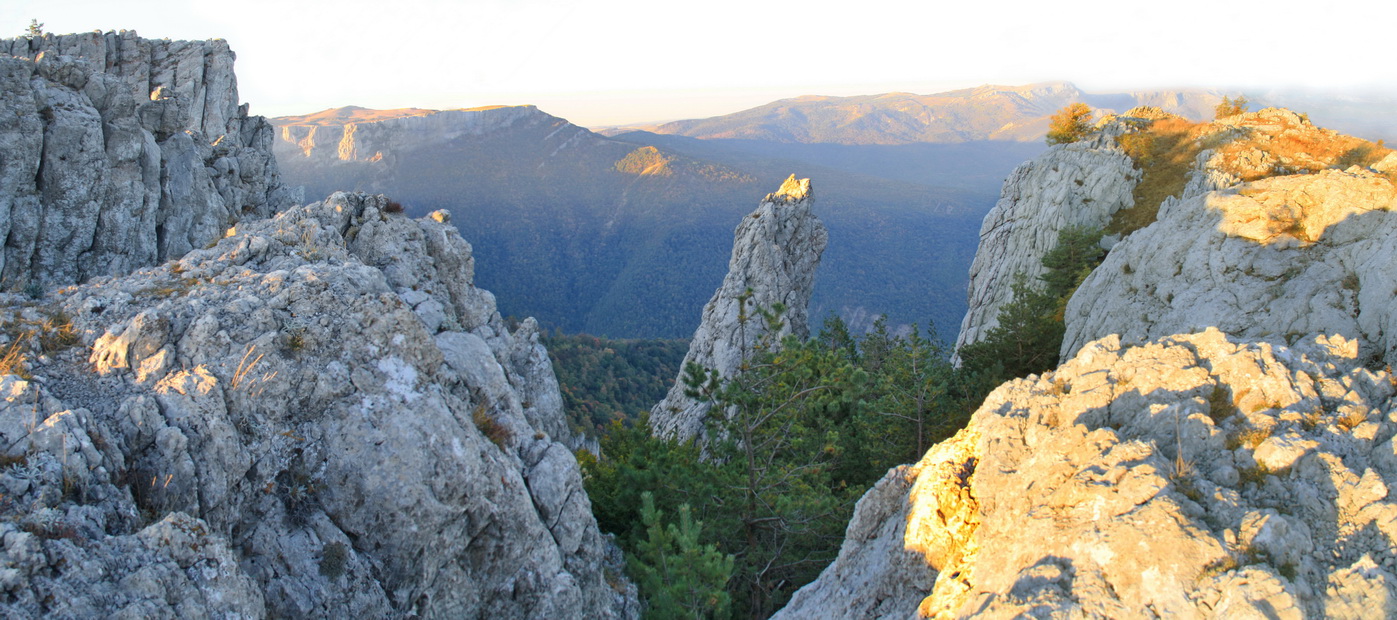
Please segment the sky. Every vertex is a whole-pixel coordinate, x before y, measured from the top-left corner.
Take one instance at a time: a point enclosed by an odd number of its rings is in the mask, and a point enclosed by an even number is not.
[[[19,36],[35,18],[51,33],[133,29],[146,38],[226,39],[236,53],[240,96],[258,114],[273,116],[308,113],[347,105],[445,109],[504,104],[534,104],[549,113],[592,127],[713,116],[803,94],[854,95],[899,91],[925,94],[972,86],[1067,80],[1091,92],[1183,87],[1247,90],[1302,88],[1335,94],[1397,91],[1397,63],[1392,62],[1389,32],[1397,20],[1397,2],[1362,0],[1331,8],[1290,1],[1178,0],[1170,3],[1079,0],[1072,2],[981,2],[936,0],[864,2],[757,0],[458,0],[228,0],[223,2],[151,0],[0,0],[0,36]]]

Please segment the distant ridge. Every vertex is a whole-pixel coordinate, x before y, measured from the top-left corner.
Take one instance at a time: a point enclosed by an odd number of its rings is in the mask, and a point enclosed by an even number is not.
[[[314,195],[340,188],[386,193],[415,215],[447,208],[480,259],[477,277],[503,300],[502,313],[536,317],[545,325],[569,331],[628,337],[681,337],[689,335],[708,295],[722,278],[734,222],[747,214],[749,205],[794,172],[821,182],[821,210],[833,242],[810,304],[815,324],[831,313],[864,327],[878,314],[888,314],[893,325],[927,322],[952,327],[964,313],[964,282],[981,216],[993,204],[1002,175],[1032,153],[1016,155],[998,172],[978,174],[992,178],[993,188],[969,187],[964,179],[979,177],[944,162],[922,164],[920,153],[865,153],[863,170],[783,155],[710,150],[699,140],[646,133],[607,138],[528,105],[481,110],[417,114],[410,110],[382,111],[383,120],[360,121],[380,113],[350,107],[271,120],[280,129],[276,152],[286,178]],[[935,177],[921,173],[922,168],[949,172]],[[942,180],[954,175],[959,186]]]
[[[892,145],[926,143],[956,143],[981,140],[1012,141],[1039,141],[1046,133],[1048,115],[1077,100],[1114,113],[1140,105],[1150,105],[1190,118],[1201,119],[1210,113],[1223,94],[1213,91],[1192,89],[1099,94],[1087,93],[1070,82],[1048,82],[1017,86],[989,85],[925,95],[898,92],[844,97],[811,95],[779,100],[759,107],[706,119],[682,120],[644,128],[652,132],[708,139],[762,140],[789,143],[828,143],[852,145]]]
[[[400,118],[429,116],[446,111],[485,111],[516,106],[496,105],[450,110],[441,110],[414,108],[404,108],[381,110],[351,105],[342,107],[328,109],[310,114],[278,117],[271,122],[276,126],[297,125],[332,126],[354,123],[369,123]]]

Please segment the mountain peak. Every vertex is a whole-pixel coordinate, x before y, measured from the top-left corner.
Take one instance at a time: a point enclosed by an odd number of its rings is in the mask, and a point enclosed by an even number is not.
[[[810,179],[798,179],[792,174],[783,183],[777,191],[767,196],[764,202],[770,202],[778,204],[789,204],[809,200],[812,196],[812,191]]]

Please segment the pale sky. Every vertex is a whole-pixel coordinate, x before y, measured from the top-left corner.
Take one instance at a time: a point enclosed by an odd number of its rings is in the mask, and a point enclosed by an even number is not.
[[[307,113],[338,106],[450,108],[529,103],[582,125],[592,126],[711,116],[803,94],[850,95],[898,91],[929,93],[969,86],[1068,80],[1089,91],[1177,87],[1252,89],[1302,87],[1342,94],[1397,87],[1389,34],[1397,19],[1397,2],[1354,1],[1329,9],[1316,2],[1218,0],[1026,2],[918,1],[840,2],[765,0],[461,0],[334,0],[225,0],[220,2],[143,0],[4,0],[0,2],[0,36],[20,36],[33,17],[54,33],[135,29],[146,38],[227,39],[236,53],[240,95],[256,114],[271,116]]]

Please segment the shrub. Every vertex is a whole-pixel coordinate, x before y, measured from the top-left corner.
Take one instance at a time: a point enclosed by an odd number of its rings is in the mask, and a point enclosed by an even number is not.
[[[1063,108],[1050,117],[1050,122],[1046,140],[1049,145],[1071,143],[1085,138],[1092,130],[1090,122],[1093,111],[1089,106],[1083,103],[1077,102]]]
[[[734,557],[723,553],[713,544],[700,543],[702,524],[692,519],[690,507],[686,504],[680,506],[679,523],[666,525],[661,521],[663,513],[654,507],[653,495],[649,491],[642,493],[641,517],[647,536],[638,542],[636,554],[627,554],[627,565],[643,594],[647,605],[645,618],[723,618],[728,616],[731,599],[725,588],[733,573]]]
[[[404,206],[400,202],[389,199],[384,209],[385,213],[404,213]]]
[[[322,547],[322,556],[319,568],[320,574],[332,580],[336,579],[344,574],[348,557],[348,548],[344,543],[336,541],[327,543]]]

